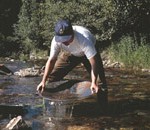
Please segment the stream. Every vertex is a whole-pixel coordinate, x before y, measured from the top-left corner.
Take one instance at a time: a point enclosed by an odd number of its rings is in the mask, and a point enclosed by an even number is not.
[[[150,74],[145,72],[137,72],[129,71],[118,68],[105,68],[105,72],[108,85],[108,113],[100,113],[100,107],[97,101],[96,94],[94,94],[82,99],[73,101],[69,101],[70,97],[71,98],[69,94],[63,94],[69,96],[64,100],[57,100],[61,94],[59,96],[55,96],[55,100],[45,98],[40,96],[36,91],[37,86],[41,80],[42,76],[36,77],[21,77],[13,75],[0,75],[0,130],[3,130],[11,119],[19,115],[21,115],[26,123],[30,128],[32,130],[145,130],[150,129]],[[83,81],[90,80],[88,74],[81,64],[72,71],[62,80],[58,82],[48,83],[48,87],[54,86],[58,86],[65,83],[70,80],[74,81],[79,80]],[[23,68],[32,67],[33,63],[26,63],[18,61],[3,62],[8,68],[14,72],[18,71]]]

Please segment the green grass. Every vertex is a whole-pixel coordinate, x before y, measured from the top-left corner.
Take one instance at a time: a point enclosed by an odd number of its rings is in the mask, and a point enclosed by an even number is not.
[[[112,44],[111,47],[108,48],[109,56],[110,56],[112,60],[120,62],[122,62],[126,68],[139,69],[145,68],[149,69],[150,67],[150,46],[149,44],[145,44],[143,41],[139,47],[136,43],[135,45],[134,42],[132,38],[128,36],[129,37],[123,37],[119,42],[115,43]]]

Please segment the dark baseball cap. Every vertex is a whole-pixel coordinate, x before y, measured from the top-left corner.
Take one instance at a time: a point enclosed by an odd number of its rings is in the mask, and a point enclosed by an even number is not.
[[[55,28],[55,38],[56,42],[65,42],[70,40],[73,34],[73,29],[70,21],[68,20],[60,20],[56,23]]]

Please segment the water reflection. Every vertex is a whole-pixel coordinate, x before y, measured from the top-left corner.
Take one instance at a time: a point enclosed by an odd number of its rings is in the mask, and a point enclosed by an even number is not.
[[[63,118],[71,118],[72,116],[74,106],[75,102],[77,105],[77,102],[81,102],[82,99],[86,99],[88,97],[92,95],[90,88],[91,82],[87,81],[69,80],[70,81],[65,81],[65,82],[59,85],[54,87],[55,88],[46,88],[45,91],[39,96],[43,97],[43,102],[45,109],[46,115],[47,115],[51,117],[60,119]],[[50,84],[49,86],[51,86]]]
[[[71,118],[72,117],[72,113],[73,111],[74,105],[73,103],[69,103],[67,104],[63,102],[58,102],[60,101],[54,102],[46,99],[42,99],[44,100],[45,114],[50,117],[57,119]]]

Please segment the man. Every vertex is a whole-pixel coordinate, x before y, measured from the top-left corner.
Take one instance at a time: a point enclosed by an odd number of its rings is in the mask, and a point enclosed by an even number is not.
[[[37,87],[37,91],[41,93],[44,91],[45,85],[48,78],[50,82],[60,80],[66,75],[76,66],[80,63],[83,63],[88,72],[91,74],[91,85],[90,90],[91,88],[92,93],[98,93],[98,91],[107,91],[107,86],[102,61],[98,51],[98,45],[96,44],[96,40],[89,30],[81,26],[72,26],[70,22],[67,20],[61,20],[56,23],[55,28],[55,35],[51,43],[51,46],[50,55],[47,61],[45,68],[44,74],[41,82]],[[57,59],[58,55],[61,50],[62,49],[66,51],[70,53],[68,54],[64,54]],[[97,81],[98,75],[102,83],[99,89]]]

